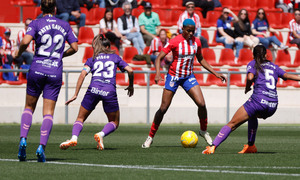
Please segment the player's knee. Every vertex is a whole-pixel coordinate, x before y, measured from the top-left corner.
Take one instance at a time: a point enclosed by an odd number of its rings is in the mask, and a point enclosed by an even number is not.
[[[206,109],[206,105],[204,101],[199,102],[197,104],[198,108],[205,109]]]
[[[159,110],[157,112],[163,115],[166,113],[168,108],[163,106],[161,106]]]

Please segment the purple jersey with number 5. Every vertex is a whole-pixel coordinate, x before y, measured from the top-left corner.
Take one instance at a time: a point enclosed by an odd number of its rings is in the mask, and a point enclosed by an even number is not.
[[[278,77],[283,78],[283,76],[286,72],[280,68],[279,67],[279,66],[271,62],[267,62],[260,65],[262,66],[263,72],[258,71],[260,72],[256,76],[257,71],[255,67],[255,60],[252,60],[247,66],[247,74],[252,72],[255,76],[254,83],[254,88],[253,93],[251,97],[259,102],[261,102],[261,100],[264,100],[272,102],[278,101],[277,94],[276,86],[278,79]]]
[[[116,73],[117,67],[123,72],[125,71],[124,68],[129,65],[118,56],[119,55],[113,54],[104,54],[100,53],[95,59],[91,58],[88,58],[86,63],[84,64],[89,67],[92,74],[92,77],[91,82],[89,88],[93,88],[92,87],[96,88],[100,85],[101,86],[106,85],[104,84],[111,85],[115,90],[116,84]]]
[[[57,75],[62,74],[62,59],[66,40],[70,44],[78,41],[69,24],[69,23],[59,19],[51,15],[47,15],[39,19],[35,20],[30,23],[26,33],[27,35],[31,35],[35,41],[36,49],[32,64],[30,69],[38,72],[45,75]]]

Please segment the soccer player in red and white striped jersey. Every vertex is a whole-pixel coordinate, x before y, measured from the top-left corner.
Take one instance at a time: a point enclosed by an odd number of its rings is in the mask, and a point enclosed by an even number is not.
[[[221,80],[226,82],[226,78],[222,75],[213,70],[212,68],[203,57],[201,53],[201,45],[200,40],[194,37],[195,27],[195,22],[190,19],[186,19],[183,23],[183,33],[171,40],[169,42],[162,50],[158,56],[155,62],[156,74],[155,78],[155,82],[157,83],[162,80],[160,73],[160,62],[168,53],[172,51],[173,55],[173,60],[171,64],[165,80],[165,88],[163,91],[162,103],[159,109],[156,113],[150,130],[149,135],[146,140],[142,146],[142,148],[149,148],[153,141],[154,136],[157,131],[159,126],[162,121],[163,117],[170,105],[173,97],[178,87],[181,86],[187,93],[191,97],[198,107],[198,113],[200,124],[200,129],[199,134],[205,139],[208,144],[212,145],[212,140],[207,130],[207,112],[205,103],[203,95],[199,85],[193,73],[193,67],[194,57],[196,56],[199,62],[202,66]]]
[[[295,9],[294,14],[295,16],[296,17],[289,22],[290,30],[290,34],[289,39],[291,44],[297,44],[297,45],[300,50],[300,9]]]

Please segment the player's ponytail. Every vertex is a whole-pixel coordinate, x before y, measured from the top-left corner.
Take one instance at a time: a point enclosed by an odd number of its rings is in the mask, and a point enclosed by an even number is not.
[[[41,9],[44,15],[45,14],[54,14],[56,5],[56,0],[41,0]]]
[[[253,51],[253,55],[256,63],[255,64],[255,68],[257,71],[257,75],[259,72],[263,72],[263,67],[262,69],[261,64],[269,60],[266,59],[266,48],[262,45],[259,45],[255,46],[255,47]]]
[[[110,49],[110,41],[106,38],[102,35],[104,34],[97,34],[99,35],[95,36],[92,42],[92,47],[94,51],[93,58],[95,59],[98,54],[102,53],[107,54],[111,54],[115,53],[115,51]]]

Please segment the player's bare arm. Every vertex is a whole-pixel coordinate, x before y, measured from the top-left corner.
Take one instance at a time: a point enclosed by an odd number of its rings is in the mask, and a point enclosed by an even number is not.
[[[32,40],[34,38],[30,35],[25,35],[20,44],[19,50],[16,50],[15,52],[16,54],[16,58],[20,57],[23,52],[25,51]]]
[[[156,72],[155,81],[156,85],[159,81],[163,81],[163,80],[160,74],[160,67],[161,61],[167,54],[165,52],[161,51],[157,57],[155,61],[155,68]]]
[[[87,66],[86,65],[79,76],[76,86],[75,94],[74,94],[72,98],[68,100],[65,104],[67,105],[73,101],[77,99],[79,92],[86,76],[88,73],[85,68],[90,68]]]
[[[285,73],[283,76],[284,80],[289,80],[300,81],[300,76],[299,76],[295,74],[293,74]]]
[[[134,94],[134,89],[133,85],[134,79],[134,74],[132,68],[130,66],[126,66],[124,69],[127,71],[129,80],[129,86],[126,88],[124,89],[128,91],[127,95],[130,97]]]
[[[202,55],[196,54],[197,59],[200,64],[207,70],[213,74],[218,78],[222,80],[220,81],[225,81],[226,83],[226,77],[223,75],[216,72],[210,65],[203,57]]]
[[[253,83],[254,79],[254,74],[252,73],[248,73],[247,76],[247,78],[245,90],[245,94],[251,90],[251,87]]]
[[[67,49],[63,54],[63,58],[69,56],[73,55],[74,54],[78,51],[78,43],[76,42],[72,42],[74,43],[70,44],[70,48]]]

